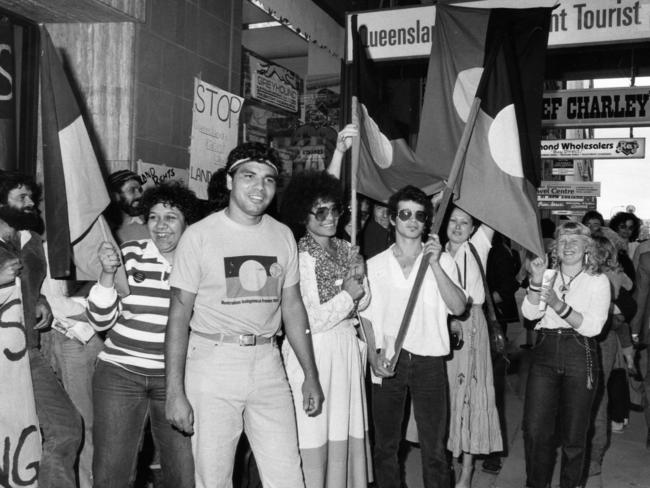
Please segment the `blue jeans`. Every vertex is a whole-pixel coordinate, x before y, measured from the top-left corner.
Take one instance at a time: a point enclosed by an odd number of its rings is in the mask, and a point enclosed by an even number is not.
[[[448,488],[450,484],[450,470],[445,443],[448,426],[448,386],[444,358],[438,357],[416,355],[404,350],[400,353],[394,376],[390,378],[384,378],[381,385],[373,385],[372,396],[372,408],[375,433],[374,458],[375,470],[375,479],[379,488],[401,488],[401,484],[398,457],[407,393],[410,392],[421,450],[424,482],[425,488]]]
[[[51,331],[51,345],[50,360],[58,377],[60,378],[69,397],[83,418],[84,432],[82,448],[79,456],[78,473],[79,488],[93,488],[92,471],[93,447],[92,440],[93,416],[92,381],[97,357],[103,346],[103,341],[98,335],[94,335],[87,344],[83,344],[56,331]]]
[[[532,363],[530,368],[526,391],[523,426],[527,477],[527,486],[534,488],[547,488],[551,484],[557,443],[556,433],[559,433],[562,452],[560,488],[575,488],[581,484],[586,453],[587,434],[590,422],[592,405],[598,386],[599,364],[595,339],[583,337],[572,330],[563,329],[561,333],[541,329],[537,331],[537,340],[532,350]],[[587,385],[588,365],[590,361],[593,382],[590,390]]]
[[[165,378],[161,376],[146,376],[130,372],[116,365],[100,360],[97,364],[93,380],[94,421],[93,432],[94,455],[93,464],[94,488],[123,488],[131,486],[135,478],[137,460],[147,418],[150,418],[152,435],[156,448],[160,453],[161,468],[165,487],[174,488],[190,488],[194,486],[194,469],[190,439],[171,427],[165,418]]]
[[[78,452],[82,439],[82,419],[55,374],[49,362],[38,348],[29,348],[29,356],[36,411],[43,437],[42,454],[39,470],[38,481],[39,487],[46,488],[73,487],[77,486],[75,467]]]

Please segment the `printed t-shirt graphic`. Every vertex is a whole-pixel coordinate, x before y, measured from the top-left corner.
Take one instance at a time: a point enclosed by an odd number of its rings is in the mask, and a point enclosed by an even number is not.
[[[233,303],[240,303],[240,299],[259,299],[267,302],[280,300],[282,268],[275,256],[243,255],[245,256],[224,257],[224,268],[226,280],[226,298],[221,302],[224,304]]]

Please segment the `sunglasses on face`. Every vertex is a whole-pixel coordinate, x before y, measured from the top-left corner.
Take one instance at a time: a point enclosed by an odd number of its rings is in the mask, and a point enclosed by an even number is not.
[[[340,217],[341,211],[340,207],[337,205],[333,205],[335,206],[329,207],[325,206],[319,207],[315,210],[308,212],[313,215],[318,222],[324,222],[331,213],[333,219],[336,219]]]
[[[403,209],[398,212],[397,216],[401,221],[406,222],[414,216],[417,221],[421,223],[425,223],[427,218],[426,212],[419,210],[414,213],[409,209]]]

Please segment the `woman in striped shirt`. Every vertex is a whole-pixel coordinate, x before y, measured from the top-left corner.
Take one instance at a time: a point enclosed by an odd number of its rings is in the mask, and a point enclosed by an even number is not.
[[[164,486],[178,488],[194,486],[193,463],[189,438],[172,428],[165,418],[164,342],[170,299],[169,279],[176,247],[185,227],[198,219],[200,205],[194,193],[176,184],[166,184],[147,190],[142,198],[141,205],[151,238],[123,243],[121,247],[122,260],[118,249],[105,241],[97,252],[103,269],[98,283],[92,288],[88,297],[88,314],[91,324],[99,331],[108,331],[104,348],[100,354],[93,380],[94,416],[93,438],[95,449],[93,464],[94,487],[98,488],[131,486],[134,480],[138,455],[146,422],[150,420],[153,439],[160,456]],[[131,293],[125,297],[118,296],[114,286],[114,275],[123,260]]]

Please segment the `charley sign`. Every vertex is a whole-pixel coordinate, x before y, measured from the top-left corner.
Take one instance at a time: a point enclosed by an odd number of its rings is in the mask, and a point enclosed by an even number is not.
[[[630,87],[624,88],[590,89],[549,91],[544,93],[542,111],[542,125],[548,127],[577,127],[638,126],[650,125],[650,87]]]
[[[545,140],[541,141],[541,157],[544,159],[562,159],[566,158],[587,159],[641,159],[645,157],[645,138],[634,138],[604,139],[579,139]]]

